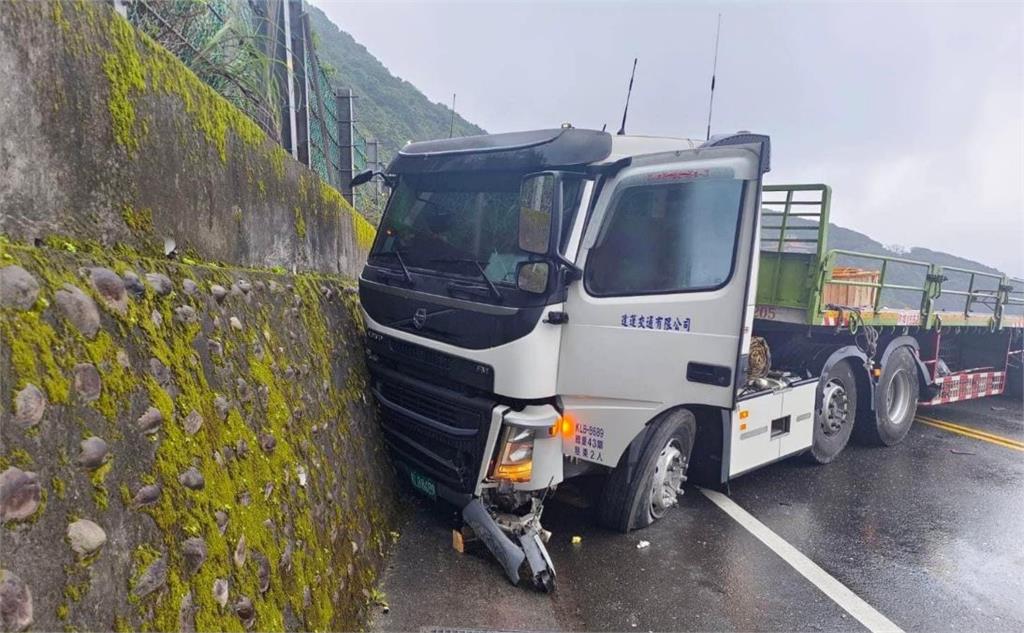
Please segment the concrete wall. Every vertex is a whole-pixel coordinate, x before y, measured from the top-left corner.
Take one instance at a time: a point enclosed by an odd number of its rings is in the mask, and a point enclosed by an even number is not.
[[[334,279],[308,274],[290,275],[117,256],[0,244],[0,568],[0,629],[5,630],[243,630],[351,630],[361,626],[392,531],[393,482],[365,384],[356,300],[351,288]]]
[[[0,175],[0,232],[26,244],[57,233],[106,246],[127,245],[144,254],[161,255],[165,239],[173,239],[181,255],[197,260],[230,262],[242,265],[340,273],[357,277],[374,230],[336,191],[270,141],[253,122],[201,82],[171,54],[135,31],[103,2],[0,2]]]
[[[60,2],[0,1],[0,367],[0,630],[353,630],[363,625],[388,544],[393,540],[394,484],[366,386],[359,315],[352,284],[374,232],[330,187],[267,140],[255,125],[99,1]],[[163,255],[165,237],[178,245],[173,257]]]

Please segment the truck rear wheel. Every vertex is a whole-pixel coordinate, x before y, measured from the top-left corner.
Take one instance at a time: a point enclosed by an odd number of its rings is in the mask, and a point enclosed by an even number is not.
[[[655,422],[643,439],[643,445],[631,478],[628,472],[629,450],[622,458],[606,482],[598,512],[599,522],[606,527],[623,533],[648,526],[665,515],[675,505],[683,483],[691,452],[696,428],[695,417],[687,410],[678,410]]]
[[[844,360],[834,364],[820,380],[815,402],[815,423],[811,448],[808,454],[809,461],[820,464],[830,463],[846,446],[853,430],[857,407],[857,394],[856,381],[849,361]]]
[[[909,431],[915,416],[920,389],[917,365],[909,347],[901,347],[891,351],[874,391],[874,411],[864,410],[857,422],[856,433],[858,440],[869,444],[891,446],[901,442]]]

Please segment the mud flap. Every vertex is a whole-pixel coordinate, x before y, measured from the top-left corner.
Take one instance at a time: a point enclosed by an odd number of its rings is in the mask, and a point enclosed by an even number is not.
[[[517,585],[519,581],[519,569],[526,558],[526,553],[508,538],[496,523],[479,498],[475,498],[463,507],[462,514],[463,518],[476,534],[485,544],[502,566],[512,584]]]

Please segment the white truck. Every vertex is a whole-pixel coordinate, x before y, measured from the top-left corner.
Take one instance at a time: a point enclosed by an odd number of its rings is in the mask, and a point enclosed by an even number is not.
[[[631,136],[565,127],[557,129],[409,143],[381,175],[392,192],[359,284],[367,337],[367,359],[385,438],[400,469],[418,490],[455,504],[516,583],[522,566],[540,589],[553,589],[555,570],[544,548],[540,516],[546,494],[569,478],[598,471],[608,474],[597,510],[601,523],[622,532],[645,527],[673,508],[688,476],[716,486],[760,466],[803,452],[815,463],[831,462],[854,434],[887,446],[903,440],[920,405],[1001,392],[1020,361],[1022,282],[974,271],[945,270],[922,262],[826,250],[830,189],[824,185],[762,186],[771,153],[768,136],[742,133],[701,141]],[[948,273],[970,274],[970,285],[961,310],[936,309]],[[920,308],[888,309],[881,303],[883,291],[919,292]],[[886,282],[900,267],[924,267],[920,286]],[[839,265],[852,257],[881,263],[876,272]],[[352,180],[357,186],[376,175],[366,171]]]

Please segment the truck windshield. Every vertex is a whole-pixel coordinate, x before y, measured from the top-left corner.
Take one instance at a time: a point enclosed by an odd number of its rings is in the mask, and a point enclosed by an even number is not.
[[[444,174],[402,175],[392,196],[380,226],[381,235],[369,257],[377,265],[398,266],[396,253],[409,268],[479,279],[482,271],[491,282],[498,284],[514,284],[517,263],[530,259],[532,255],[518,249],[518,201],[521,173],[473,174]]]

